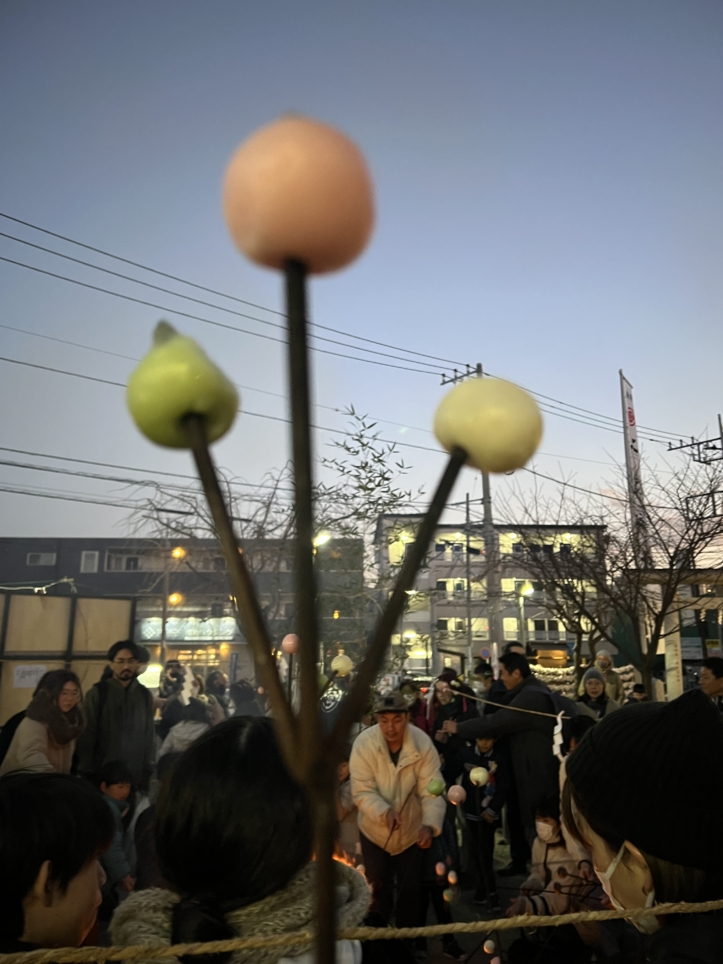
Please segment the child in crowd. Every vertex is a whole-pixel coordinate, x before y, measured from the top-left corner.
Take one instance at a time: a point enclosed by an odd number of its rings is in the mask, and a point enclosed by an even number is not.
[[[577,870],[577,861],[567,850],[562,832],[559,797],[555,795],[538,802],[535,814],[535,826],[537,835],[532,845],[532,858],[530,875],[521,887],[521,895],[525,898],[532,899],[534,895],[542,893],[553,881],[558,879],[561,869],[566,874],[575,874]],[[539,913],[544,911],[533,910],[529,913]]]
[[[358,811],[353,801],[351,789],[349,761],[351,748],[347,745],[343,759],[338,767],[337,817],[339,822],[338,845],[350,863],[355,866],[359,863],[361,850],[358,822]]]
[[[107,878],[103,888],[103,903],[99,912],[100,921],[108,921],[118,903],[119,891],[129,894],[134,888],[135,884],[124,848],[124,832],[123,819],[129,812],[129,800],[132,789],[132,776],[126,764],[121,761],[112,761],[101,768],[96,775],[96,783],[104,797],[113,817],[114,831],[111,845],[101,857],[100,861]]]
[[[550,797],[540,802],[536,809],[537,836],[532,845],[532,867],[530,875],[521,887],[520,894],[511,904],[507,912],[508,917],[524,914],[549,916],[587,910],[605,910],[604,893],[590,859],[585,856],[579,860],[567,850],[563,836],[558,797]],[[509,963],[518,964],[577,964],[591,960],[594,952],[598,961],[628,961],[627,957],[621,956],[622,945],[615,927],[592,922],[549,929],[544,928],[513,943],[509,950]]]
[[[501,810],[505,803],[508,790],[509,778],[507,761],[495,749],[495,741],[493,737],[477,738],[473,745],[463,746],[443,772],[448,782],[453,782],[462,776],[462,786],[466,792],[466,798],[461,807],[471,839],[471,848],[478,871],[478,883],[473,902],[480,904],[488,903],[491,908],[499,906],[494,868],[495,831],[499,827]],[[482,787],[473,783],[469,775],[473,770],[482,767],[488,772],[487,782]]]

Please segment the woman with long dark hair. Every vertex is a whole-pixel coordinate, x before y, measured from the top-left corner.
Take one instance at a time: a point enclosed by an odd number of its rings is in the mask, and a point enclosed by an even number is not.
[[[649,937],[648,961],[695,964],[719,964],[723,959],[723,912],[657,917],[655,905],[670,902],[694,902],[723,899],[723,833],[720,828],[723,793],[723,726],[712,703],[699,691],[691,691],[669,703],[649,702],[621,709],[597,723],[584,737],[567,761],[567,779],[563,792],[563,817],[570,833],[591,852],[595,870],[612,906],[622,910],[649,908],[651,913],[632,922]]]
[[[61,669],[46,673],[40,682],[22,720],[16,729],[6,755],[0,767],[0,776],[12,771],[27,770],[46,772],[70,773],[76,741],[85,728],[85,720],[82,710],[82,692],[79,679],[76,674],[68,670]]]
[[[271,719],[235,717],[212,728],[182,753],[161,786],[155,816],[157,854],[160,868],[171,890],[150,889],[131,895],[116,911],[110,928],[114,944],[167,944],[275,934],[312,928],[315,911],[315,864],[311,861],[313,841],[310,812],[304,793],[288,773],[282,759]],[[357,926],[364,919],[369,902],[369,889],[361,874],[339,862],[337,891],[339,927]],[[313,960],[307,945],[243,950],[232,954],[183,958],[185,964],[220,964],[229,959],[235,964],[276,964],[280,959]],[[339,964],[359,964],[362,952],[357,942],[339,942]]]

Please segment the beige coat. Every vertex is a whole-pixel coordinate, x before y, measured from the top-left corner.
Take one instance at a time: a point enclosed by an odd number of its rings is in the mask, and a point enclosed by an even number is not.
[[[75,739],[64,745],[59,744],[54,741],[46,724],[26,717],[19,724],[0,768],[0,776],[12,771],[21,770],[32,770],[38,772],[49,772],[70,773],[75,746]]]
[[[392,855],[400,853],[415,844],[422,825],[430,826],[435,836],[441,834],[446,808],[445,798],[432,796],[426,788],[432,779],[441,779],[438,753],[430,737],[416,726],[408,725],[397,766],[391,761],[388,746],[377,724],[360,733],[354,743],[350,761],[352,795],[359,812],[359,828],[362,834]],[[385,814],[391,808],[402,814],[402,826],[390,836],[385,820]]]

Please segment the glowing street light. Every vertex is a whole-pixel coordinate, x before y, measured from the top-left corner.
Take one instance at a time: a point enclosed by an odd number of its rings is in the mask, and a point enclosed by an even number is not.
[[[184,602],[185,598],[182,593],[176,592],[172,592],[168,597],[168,604],[172,606],[179,606]]]
[[[320,531],[315,537],[313,541],[314,548],[317,548],[328,543],[331,539],[331,534],[326,531]]]
[[[171,552],[172,558],[179,561],[185,559],[187,555],[186,549],[180,546],[173,548]]]

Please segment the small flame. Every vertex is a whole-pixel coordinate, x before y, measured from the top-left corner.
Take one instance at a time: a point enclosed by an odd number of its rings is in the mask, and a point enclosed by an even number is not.
[[[334,860],[357,871],[366,879],[363,866],[361,864],[357,865],[351,857],[342,848],[338,841],[332,855]],[[314,854],[311,860],[316,860],[316,854]]]

